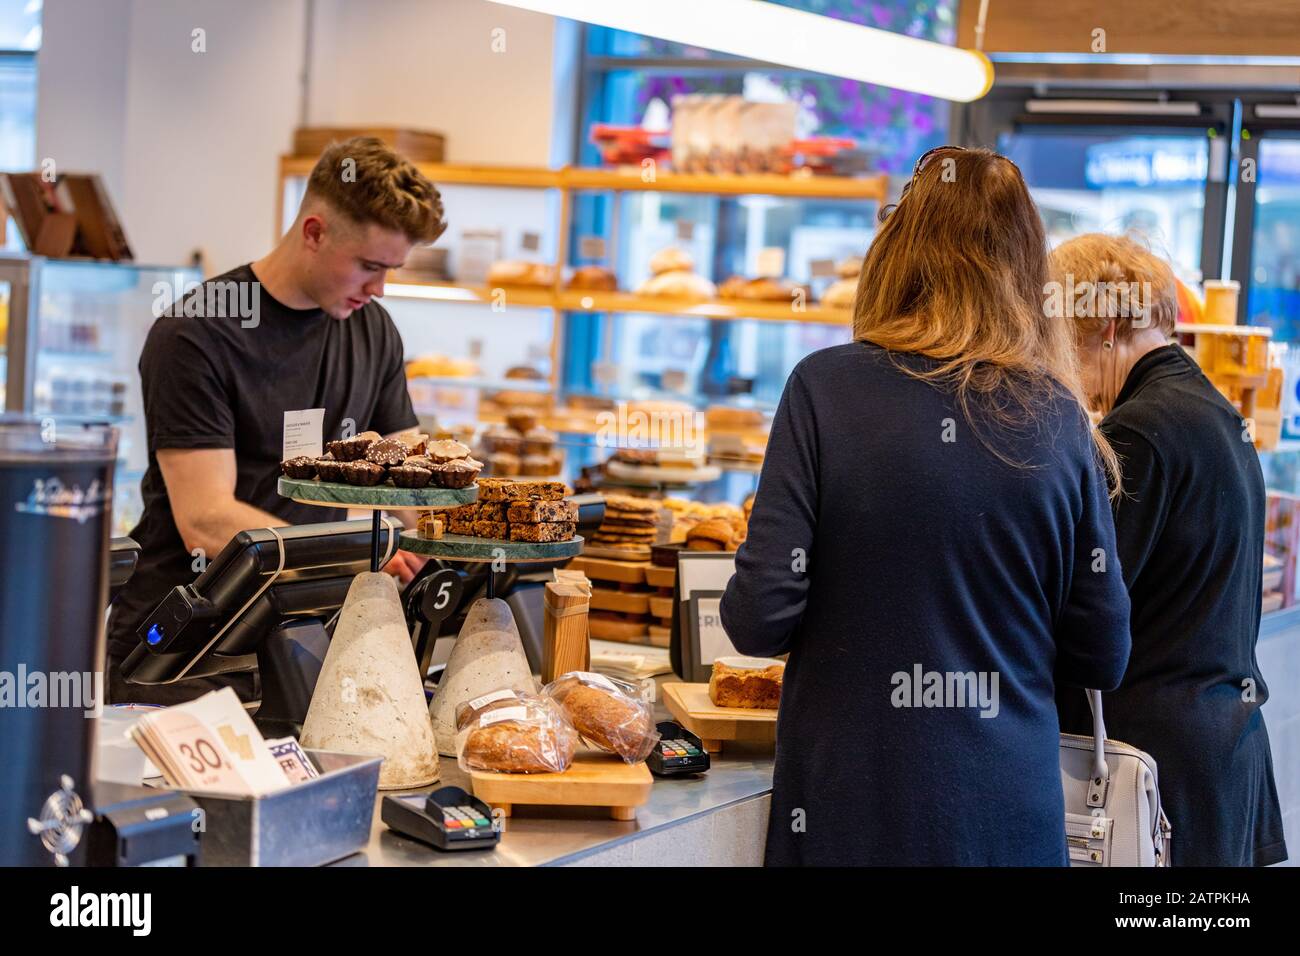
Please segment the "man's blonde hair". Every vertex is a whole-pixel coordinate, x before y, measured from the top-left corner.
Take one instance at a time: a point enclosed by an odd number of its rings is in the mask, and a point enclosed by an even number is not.
[[[425,244],[434,242],[447,227],[438,190],[415,166],[374,137],[356,137],[345,141],[333,143],[325,150],[309,175],[304,202],[320,200],[358,224],[372,223],[403,233],[412,243]]]

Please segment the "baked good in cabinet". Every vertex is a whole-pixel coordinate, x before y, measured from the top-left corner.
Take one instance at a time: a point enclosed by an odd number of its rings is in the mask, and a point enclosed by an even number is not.
[[[713,298],[716,291],[714,283],[692,272],[674,271],[653,276],[640,285],[636,290],[639,295],[692,300]]]
[[[668,246],[652,255],[648,265],[653,276],[676,271],[690,272],[696,267],[693,257],[688,251],[676,246]]]
[[[576,268],[567,283],[567,288],[574,290],[607,291],[617,291],[617,279],[613,271],[605,267],[592,265],[587,265]]]
[[[716,659],[712,666],[712,673],[709,684],[709,698],[716,706],[752,709],[776,709],[779,704],[783,680],[784,664],[776,659],[731,656]]]
[[[488,271],[487,282],[489,286],[508,286],[541,287],[553,285],[555,280],[555,267],[548,264],[528,262],[519,260],[500,260],[492,264]]]
[[[729,551],[733,549],[735,541],[735,529],[732,523],[723,518],[711,518],[701,521],[688,531],[685,539],[687,550],[712,551]]]
[[[531,429],[536,427],[539,422],[539,414],[535,408],[517,406],[508,410],[505,417],[507,427],[513,430],[521,435]]]
[[[500,477],[509,477],[518,476],[521,471],[521,460],[515,453],[497,452],[488,456],[487,463],[492,475]]]
[[[560,704],[575,729],[582,738],[600,749],[617,754],[627,763],[632,764],[645,760],[660,738],[653,717],[652,708],[635,685],[596,673],[579,671],[563,674],[545,687],[542,693]]]

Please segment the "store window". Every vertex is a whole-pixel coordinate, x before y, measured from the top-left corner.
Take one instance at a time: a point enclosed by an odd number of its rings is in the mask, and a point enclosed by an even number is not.
[[[587,29],[578,162],[598,166],[602,157],[586,135],[592,124],[642,125],[649,116],[667,122],[674,97],[694,93],[739,94],[750,100],[795,102],[798,106],[797,135],[852,139],[871,170],[904,176],[917,155],[947,139],[950,105],[945,101],[839,78],[757,66],[710,51],[594,26]],[[648,276],[650,256],[667,245],[683,246],[694,255],[697,273],[719,283],[732,274],[757,275],[762,250],[782,248],[786,278],[818,287],[813,261],[863,255],[875,232],[877,205],[869,201],[812,201],[760,196],[728,197],[643,192],[619,197],[595,193],[577,197],[573,222],[575,251],[582,235],[611,236],[613,268],[630,289]],[[571,315],[567,324],[563,385],[568,391],[624,399],[659,397],[711,402],[735,393],[750,397],[762,407],[774,405],[793,366],[812,350],[850,340],[847,326],[625,314]],[[781,5],[949,44],[955,35],[955,0],[893,0],[868,4],[851,0],[786,0]]]
[[[1275,340],[1293,342],[1300,340],[1300,134],[1268,134],[1259,144],[1258,182],[1255,191],[1255,207],[1247,311],[1249,324],[1271,326],[1275,331]]]
[[[0,0],[0,171],[30,170],[35,165],[36,70],[36,54],[41,42],[41,0]],[[15,228],[10,222],[0,222],[3,232],[0,249],[21,251],[22,247]]]
[[[1024,129],[1000,136],[999,149],[1019,166],[1041,213],[1050,243],[1054,246],[1067,239],[1087,232],[1127,233],[1139,236],[1156,252],[1172,262],[1181,279],[1193,283],[1200,282],[1206,181],[1209,159],[1209,142],[1205,132],[1158,135],[1145,130],[1117,135],[1099,132]]]

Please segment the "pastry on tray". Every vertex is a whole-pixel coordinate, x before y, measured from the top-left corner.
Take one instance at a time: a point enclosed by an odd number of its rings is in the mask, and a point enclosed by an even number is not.
[[[432,479],[432,473],[431,469],[413,465],[402,464],[388,469],[388,475],[391,479],[395,487],[401,488],[416,489],[426,487]]]
[[[466,444],[454,439],[443,439],[428,443],[424,453],[433,463],[442,464],[452,461],[470,457],[470,449]]]
[[[565,486],[559,481],[515,480],[504,478],[490,477],[482,479],[479,483],[478,500],[488,502],[499,501],[546,500],[558,500],[564,498]]]
[[[349,484],[360,486],[376,486],[386,478],[386,470],[382,465],[364,460],[344,462],[341,466],[343,481]]]
[[[410,454],[405,443],[397,439],[383,439],[370,443],[364,455],[366,461],[385,467],[390,467],[401,465]]]
[[[537,543],[550,543],[568,541],[573,538],[576,528],[576,522],[546,522],[544,523],[509,523],[508,532],[510,541]]]
[[[585,265],[575,269],[567,284],[567,288],[572,290],[617,291],[617,279],[613,271],[604,267],[592,265]]]
[[[451,489],[461,489],[469,487],[475,480],[484,465],[472,458],[461,458],[439,464],[434,464],[430,470],[431,478],[430,484],[436,487]]]
[[[282,471],[289,478],[300,480],[313,480],[317,475],[316,459],[309,456],[299,456],[282,461]]]
[[[710,518],[700,522],[687,533],[686,544],[688,550],[709,551],[729,551],[734,549],[736,533],[734,525],[725,518]]]
[[[775,659],[733,656],[717,658],[712,665],[712,674],[709,684],[709,698],[716,706],[752,709],[776,709],[779,705],[783,680],[784,664]]]
[[[377,432],[367,431],[348,438],[329,442],[326,446],[326,451],[331,454],[334,459],[341,462],[354,461],[364,458],[370,445],[382,438]]]

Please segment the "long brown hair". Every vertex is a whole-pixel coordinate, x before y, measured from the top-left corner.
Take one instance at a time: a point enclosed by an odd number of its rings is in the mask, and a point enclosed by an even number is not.
[[[939,360],[934,369],[910,373],[953,391],[960,409],[974,429],[978,417],[988,417],[1008,430],[1034,424],[1059,384],[1073,397],[1085,419],[1086,411],[1071,333],[1065,320],[1048,315],[1043,303],[1048,270],[1046,238],[1038,212],[1016,165],[990,150],[942,147],[922,157],[897,206],[888,215],[867,252],[860,276],[854,311],[854,338],[896,352],[915,353]],[[1110,481],[1112,495],[1118,493],[1120,472],[1115,453],[1095,427],[1092,438]],[[1008,460],[993,444],[984,441],[999,458]]]

